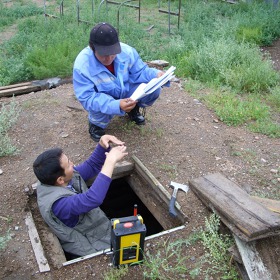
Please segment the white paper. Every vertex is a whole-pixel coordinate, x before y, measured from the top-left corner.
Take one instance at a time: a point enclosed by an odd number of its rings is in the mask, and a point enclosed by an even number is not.
[[[144,90],[146,86],[146,84],[145,83],[141,83],[134,92],[131,96],[130,98],[133,100],[137,100],[146,95]]]
[[[153,92],[157,89],[165,84],[173,78],[175,77],[174,72],[176,68],[177,67],[171,66],[161,77],[152,79],[149,83],[141,83],[131,96],[130,98],[133,100],[137,100]]]

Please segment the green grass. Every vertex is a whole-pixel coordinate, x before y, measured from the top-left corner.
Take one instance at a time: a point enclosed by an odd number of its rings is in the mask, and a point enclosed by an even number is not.
[[[205,224],[205,230],[202,231],[200,235],[201,240],[207,252],[204,257],[203,262],[208,264],[207,269],[203,271],[205,279],[209,279],[210,275],[212,277],[215,275],[222,275],[218,279],[240,279],[237,271],[235,267],[229,265],[231,256],[228,254],[228,250],[234,243],[233,239],[231,236],[219,233],[220,222],[220,218],[216,214],[212,214],[208,220],[206,217]]]
[[[7,232],[5,236],[0,236],[0,250],[3,250],[6,246],[7,242],[11,239],[11,236],[9,232]]]
[[[128,272],[128,265],[124,265],[124,266],[117,267],[119,268],[114,267],[108,270],[103,276],[103,280],[119,280],[124,279]]]
[[[38,8],[34,3],[30,3],[21,1],[17,1],[12,5],[8,6],[4,5],[3,1],[1,2],[0,3],[0,31],[3,31],[6,26],[14,24],[18,19],[20,19],[32,16],[39,14],[42,14],[42,9]]]
[[[20,112],[20,108],[18,104],[13,100],[8,104],[2,103],[0,110],[0,157],[2,156],[6,156],[15,154],[17,152],[17,148],[13,145],[8,134],[9,129],[10,129],[15,122],[16,122]]]

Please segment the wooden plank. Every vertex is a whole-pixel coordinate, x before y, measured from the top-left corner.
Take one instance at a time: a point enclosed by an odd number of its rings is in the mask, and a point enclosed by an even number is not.
[[[59,79],[61,78],[52,78],[44,80],[38,80],[30,82],[22,83],[0,87],[0,98],[3,97],[11,97],[14,95],[18,95],[25,94],[42,90],[49,89],[56,87],[57,87],[63,84],[72,83],[72,77],[68,77],[70,78]]]
[[[32,82],[27,82],[23,83],[15,84],[11,85],[3,86],[0,87],[0,91],[8,89],[20,87],[24,86],[28,86],[32,85]]]
[[[39,268],[40,273],[41,272],[45,272],[50,271],[50,268],[47,260],[45,256],[44,252],[38,233],[32,216],[31,212],[28,212],[26,218],[25,222],[28,227],[28,230],[29,236],[32,246]]]
[[[254,280],[258,279],[265,280],[271,280],[275,279],[276,280],[276,278],[272,278],[270,271],[268,271],[263,262],[255,247],[255,242],[252,242],[248,243],[243,241],[236,236],[234,234],[235,241],[242,259],[245,268],[248,276],[250,280]]]
[[[55,234],[54,234],[46,223],[44,223],[44,227],[39,228],[42,245],[46,248],[46,255],[52,267],[57,269],[62,267],[63,263],[66,262],[66,257],[64,252],[59,241],[59,240]],[[39,218],[41,218],[39,222],[43,221],[41,217]],[[37,219],[36,222],[38,222]]]
[[[10,97],[14,95],[18,95],[33,92],[40,91],[41,89],[41,87],[39,86],[35,86],[25,85],[27,86],[22,86],[14,88],[10,88],[6,89],[0,91],[0,97]]]
[[[255,196],[251,196],[253,199],[260,203],[267,208],[272,211],[276,213],[280,214],[280,201],[275,200],[266,198],[262,198]]]
[[[199,198],[211,209],[219,214],[223,222],[237,235],[245,241],[253,240],[265,237],[271,235],[276,235],[280,233],[280,216],[274,213],[255,201],[240,187],[235,183],[226,178],[221,173],[217,173],[204,176],[190,181],[190,187]]]

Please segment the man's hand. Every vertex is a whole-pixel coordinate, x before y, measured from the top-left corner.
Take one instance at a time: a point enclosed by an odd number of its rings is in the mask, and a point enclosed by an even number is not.
[[[126,146],[122,145],[121,146],[117,146],[112,148],[110,151],[105,153],[106,155],[106,159],[103,166],[101,170],[101,174],[102,173],[110,178],[112,177],[113,171],[116,163],[121,160],[128,154],[126,151]]]
[[[126,99],[120,99],[120,107],[123,111],[128,112],[129,112],[136,106],[137,102],[138,101],[135,101],[129,98],[124,98]]]
[[[114,164],[123,159],[128,153],[127,151],[126,153],[126,146],[122,145],[123,146],[118,146],[114,147],[109,151],[111,152],[106,152],[106,161],[108,161]]]
[[[106,149],[109,148],[109,144],[112,143],[118,146],[122,146],[126,143],[113,136],[114,135],[103,135],[100,139],[99,143],[102,147]]]
[[[158,78],[165,74],[165,72],[163,71],[161,71],[157,73],[157,78]]]

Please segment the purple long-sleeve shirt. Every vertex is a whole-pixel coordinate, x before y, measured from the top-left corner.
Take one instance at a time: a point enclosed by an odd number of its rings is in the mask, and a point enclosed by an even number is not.
[[[53,213],[66,225],[70,227],[74,227],[77,223],[79,219],[80,214],[86,213],[95,208],[101,205],[104,199],[109,188],[110,184],[112,180],[107,176],[101,173],[100,172],[106,158],[105,152],[110,151],[105,149],[100,145],[98,144],[94,151],[88,159],[79,165],[74,167],[75,170],[78,171],[82,178],[86,181],[91,178],[97,175],[97,176],[93,183],[87,192],[71,196],[61,198],[54,203],[52,207]],[[71,183],[67,187],[71,189]]]

